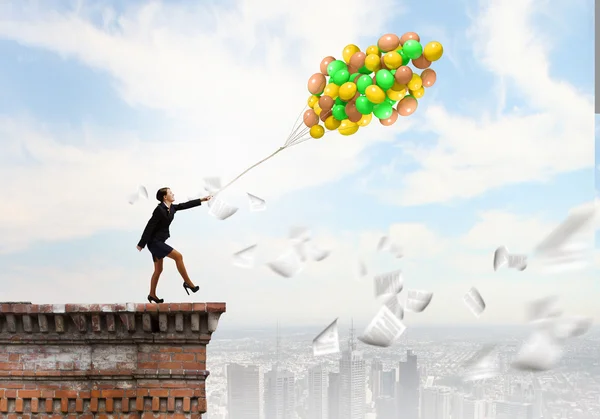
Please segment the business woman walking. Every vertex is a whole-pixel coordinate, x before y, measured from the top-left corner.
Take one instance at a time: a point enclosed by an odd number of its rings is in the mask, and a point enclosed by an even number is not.
[[[172,222],[177,211],[193,208],[201,205],[201,203],[210,200],[213,196],[208,196],[179,204],[174,204],[175,198],[173,193],[170,189],[165,187],[158,190],[156,194],[156,199],[160,202],[155,209],[143,232],[142,236],[136,248],[140,251],[147,246],[152,256],[154,264],[154,270],[151,280],[150,293],[148,296],[148,302],[163,303],[164,299],[159,299],[156,295],[156,289],[159,278],[163,270],[163,261],[165,257],[169,257],[175,261],[176,266],[184,281],[183,286],[189,296],[189,290],[195,293],[199,290],[199,286],[195,286],[189,277],[186,270],[181,253],[169,246],[166,241],[170,236],[169,226]]]

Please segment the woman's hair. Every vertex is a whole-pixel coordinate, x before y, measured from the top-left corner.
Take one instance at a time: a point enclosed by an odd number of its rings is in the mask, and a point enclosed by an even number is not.
[[[156,198],[159,202],[163,202],[168,192],[169,188],[167,187],[163,187],[158,190],[156,194]]]

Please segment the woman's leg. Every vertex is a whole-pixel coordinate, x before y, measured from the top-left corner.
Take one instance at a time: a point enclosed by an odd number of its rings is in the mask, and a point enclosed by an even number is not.
[[[156,290],[159,279],[160,276],[163,270],[163,259],[157,259],[154,263],[154,271],[151,278],[151,285],[150,296],[157,298],[156,294]]]
[[[177,269],[185,282],[191,287],[195,286],[189,277],[186,270],[181,253],[174,249],[166,256],[175,261]]]

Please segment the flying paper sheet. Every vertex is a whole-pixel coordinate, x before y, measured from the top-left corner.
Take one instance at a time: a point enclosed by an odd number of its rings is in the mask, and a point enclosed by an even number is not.
[[[298,226],[294,226],[290,228],[289,239],[295,242],[305,242],[311,240],[312,237],[311,232],[307,227]]]
[[[368,272],[367,267],[364,261],[360,260],[358,261],[358,265],[357,274],[359,279],[361,279],[368,275]]]
[[[238,210],[238,208],[228,204],[224,201],[217,197],[212,199],[211,200],[212,204],[210,207],[209,214],[219,219],[220,220],[224,220],[230,217],[235,214]]]
[[[140,185],[138,191],[139,195],[147,199],[148,197],[148,193],[146,187],[142,185]]]
[[[256,244],[234,253],[233,258],[233,265],[244,268],[250,268],[254,267],[255,259],[255,253],[257,246]]]
[[[589,264],[592,257],[593,247],[594,242],[593,237],[598,208],[595,202],[571,211],[568,217],[543,240],[535,249],[536,256],[546,272],[557,272],[581,269],[585,267]]]
[[[513,368],[524,371],[529,371],[533,372],[550,370],[556,366],[560,360],[563,354],[563,349],[561,345],[551,337],[550,333],[543,331],[535,331],[521,347],[515,359],[512,364]]]
[[[428,291],[422,290],[408,289],[406,295],[405,310],[411,312],[418,313],[424,311],[430,303],[433,297],[433,293]]]
[[[403,280],[401,270],[397,270],[375,276],[374,279],[375,296],[376,298],[381,296],[390,294],[395,295],[402,291],[403,287]]]
[[[494,271],[496,271],[508,263],[508,251],[506,247],[505,246],[501,246],[496,249],[494,253],[493,264]]]
[[[318,335],[314,338],[313,343],[313,356],[320,356],[338,353],[340,350],[338,329],[337,322],[337,318]]]
[[[464,365],[465,369],[463,376],[463,381],[477,381],[495,377],[499,375],[499,371],[496,364],[496,357],[493,353],[496,345],[486,345],[481,349]]]
[[[266,210],[266,204],[265,200],[258,197],[249,193],[247,193],[249,200],[249,205],[250,211],[256,212],[258,211],[262,211]]]
[[[282,255],[274,261],[267,264],[274,272],[284,277],[289,278],[296,275],[302,271],[304,264],[301,259],[297,252],[293,248]]]
[[[331,252],[327,250],[321,249],[312,243],[308,242],[305,246],[307,254],[312,260],[317,261],[321,261],[328,257],[329,256]]]
[[[593,323],[593,319],[591,317],[579,316],[570,316],[566,317],[561,317],[554,320],[553,330],[555,338],[561,342],[568,339],[578,337],[586,333],[591,327]]]
[[[302,262],[306,262],[307,260],[307,242],[294,242],[292,245],[293,250],[296,252]]]
[[[395,244],[392,244],[389,249],[390,253],[394,255],[397,258],[402,258],[404,255],[403,249],[399,246]]]
[[[148,194],[146,189],[144,186],[140,185],[135,193],[130,194],[128,198],[128,203],[132,205],[140,199],[141,197],[148,198]]]
[[[400,302],[399,296],[397,293],[396,295],[392,295],[389,299],[386,300],[385,305],[393,314],[401,320],[403,320],[404,316],[404,309]]]
[[[528,319],[531,323],[539,320],[544,320],[548,318],[558,317],[562,315],[562,311],[558,304],[558,296],[549,296],[539,299],[535,300],[529,303],[526,310]]]
[[[377,246],[377,250],[380,251],[389,251],[392,245],[391,239],[387,236],[382,236]]]
[[[406,327],[399,318],[384,305],[381,308],[366,328],[362,336],[358,337],[359,340],[368,345],[380,347],[389,347],[403,334],[406,329]]]
[[[486,305],[481,295],[478,290],[474,287],[473,287],[464,295],[463,300],[465,304],[473,314],[475,317],[479,318],[484,311],[486,307]]]
[[[213,194],[217,192],[221,189],[221,179],[218,177],[208,177],[203,179],[204,183],[204,189],[211,194]]]

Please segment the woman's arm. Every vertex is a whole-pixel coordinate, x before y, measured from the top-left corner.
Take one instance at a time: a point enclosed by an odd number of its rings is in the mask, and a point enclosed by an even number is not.
[[[140,240],[138,244],[139,247],[144,248],[150,239],[152,235],[156,228],[160,218],[159,207],[157,206],[154,211],[145,228],[143,232]]]

